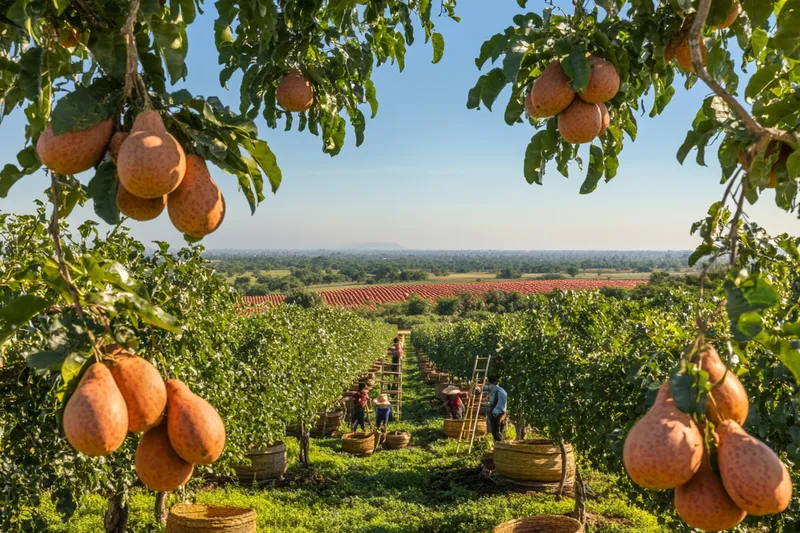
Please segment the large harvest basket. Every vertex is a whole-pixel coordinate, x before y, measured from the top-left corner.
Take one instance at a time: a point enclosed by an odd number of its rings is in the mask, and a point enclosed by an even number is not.
[[[340,425],[346,414],[342,411],[330,411],[328,412],[319,412],[314,425],[309,432],[311,437],[318,438],[332,437],[337,434]],[[286,433],[287,435],[296,437],[299,436],[299,427],[296,425],[287,426]]]
[[[392,432],[387,435],[385,440],[383,444],[383,448],[393,450],[399,449],[407,447],[409,443],[411,438],[410,433],[406,432]]]
[[[519,519],[506,522],[499,525],[494,529],[494,533],[581,533],[585,530],[582,525],[578,520],[564,516],[546,515]]]
[[[272,480],[281,478],[285,472],[287,467],[286,449],[284,443],[280,442],[263,450],[253,449],[247,453],[246,458],[250,460],[251,465],[240,465],[234,466],[239,482],[244,485],[261,484]]]
[[[343,435],[341,440],[342,444],[342,449],[344,452],[359,456],[369,456],[373,454],[375,448],[376,438],[376,434],[373,432],[366,433],[362,432],[356,432]]]
[[[166,533],[256,533],[256,512],[251,509],[226,506],[186,504],[177,504],[170,509],[167,520]]]
[[[544,483],[559,483],[562,475],[562,459],[560,447],[551,440],[527,440],[501,443],[495,443],[494,448],[493,459],[496,473],[511,480]],[[567,460],[565,486],[570,487],[574,484],[576,468],[573,447],[569,444],[564,444]]]
[[[444,432],[447,437],[457,439],[460,437],[462,427],[466,424],[467,420],[444,419]],[[487,431],[487,424],[485,418],[479,418],[476,422],[476,426],[475,437],[486,435]],[[464,436],[469,438],[468,431],[470,426],[466,426],[465,429]]]

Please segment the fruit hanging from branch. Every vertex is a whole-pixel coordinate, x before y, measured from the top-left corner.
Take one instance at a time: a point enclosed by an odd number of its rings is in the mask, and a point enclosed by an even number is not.
[[[224,197],[208,171],[205,161],[199,155],[190,155],[187,159],[187,170],[183,180],[176,190],[169,194],[167,202],[168,214],[174,226],[183,233],[194,238],[201,238],[213,232],[220,226],[224,219],[226,207]]]
[[[184,383],[176,379],[172,379],[166,382],[168,397],[167,424],[170,443],[180,457],[193,464],[210,464],[218,459],[224,449],[226,437],[224,423],[215,409],[206,401],[192,392]]]
[[[276,99],[278,104],[287,111],[292,112],[303,112],[309,110],[313,104],[314,100],[313,88],[300,70],[296,68],[285,75],[278,84],[276,90]]]
[[[141,221],[149,221],[158,217],[164,210],[167,204],[167,195],[154,198],[141,198],[132,194],[123,187],[122,184],[118,184],[116,196],[116,205],[120,213],[134,220]]]
[[[156,368],[146,359],[136,356],[118,346],[111,346],[109,350],[109,364],[113,378],[125,401],[128,414],[128,432],[141,433],[161,424],[165,413],[167,398],[166,389],[163,379]]]
[[[71,175],[83,172],[93,167],[105,152],[114,126],[109,118],[83,130],[71,131],[58,135],[54,134],[52,125],[48,125],[38,140],[36,146],[37,155],[42,164],[55,173]]]
[[[166,492],[173,491],[188,482],[193,473],[194,465],[182,459],[170,445],[166,421],[142,434],[136,450],[135,463],[137,476],[148,489],[155,491]]]

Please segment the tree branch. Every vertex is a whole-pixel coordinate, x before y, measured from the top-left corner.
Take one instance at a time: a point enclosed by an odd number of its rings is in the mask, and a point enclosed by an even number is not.
[[[134,85],[136,85],[145,103],[145,107],[150,107],[150,102],[146,87],[140,78],[138,72],[138,53],[136,47],[134,30],[140,4],[140,0],[130,0],[129,11],[125,23],[120,31],[125,40],[126,46],[126,71],[124,89],[124,98],[131,99]]]

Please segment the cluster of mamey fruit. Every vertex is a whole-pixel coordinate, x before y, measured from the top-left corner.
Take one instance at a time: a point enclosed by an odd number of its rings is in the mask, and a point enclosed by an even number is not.
[[[119,131],[113,134],[113,121],[109,119],[83,130],[54,135],[50,125],[37,141],[37,153],[41,162],[52,171],[61,174],[76,174],[92,168],[107,151],[116,165],[119,181],[116,198],[117,207],[121,213],[135,220],[144,221],[155,219],[167,208],[172,223],[179,231],[193,238],[201,238],[216,230],[223,221],[225,213],[225,201],[219,188],[212,179],[204,160],[198,154],[186,156],[181,145],[167,130],[160,114],[152,109],[137,115],[129,132]]]
[[[691,54],[691,48],[688,35],[688,26],[687,29],[672,38],[667,47],[665,52],[665,56],[668,63],[675,59],[683,70],[691,73],[695,72]],[[731,4],[731,9],[726,19],[719,24],[712,27],[716,30],[726,29],[733,25],[739,16],[742,10],[739,0],[733,0]],[[707,57],[707,49],[704,41],[700,39],[700,48],[704,67],[706,65]]]
[[[85,372],[64,410],[63,425],[67,440],[78,451],[90,456],[103,456],[111,454],[122,444],[128,433],[143,433],[137,446],[135,464],[139,479],[150,489],[163,492],[175,490],[191,478],[195,464],[210,464],[220,457],[226,441],[225,425],[217,412],[208,402],[191,392],[185,384],[175,378],[165,382],[151,363],[115,345],[107,348],[107,361],[92,364]]]
[[[536,79],[525,101],[527,113],[533,118],[545,118],[558,115],[558,129],[561,136],[566,142],[577,144],[587,143],[604,134],[610,125],[610,116],[606,103],[617,95],[621,82],[618,72],[612,64],[601,58],[589,54],[588,59],[591,70],[590,80],[584,92],[577,93],[572,89],[571,81],[558,60],[551,62],[541,75]]]
[[[746,433],[742,427],[748,415],[749,401],[745,390],[738,378],[729,371],[713,346],[703,344],[698,351],[700,368],[708,373],[713,386],[708,399],[707,422],[713,424],[708,447],[702,431],[691,416],[679,410],[671,396],[669,381],[660,388],[655,404],[627,435],[623,453],[625,467],[632,480],[640,486],[654,490],[675,489],[674,502],[677,513],[690,526],[705,531],[719,531],[731,529],[741,523],[748,514],[759,516],[781,513],[791,502],[792,484],[788,470],[777,455],[765,444]],[[714,447],[719,475],[712,463]]]

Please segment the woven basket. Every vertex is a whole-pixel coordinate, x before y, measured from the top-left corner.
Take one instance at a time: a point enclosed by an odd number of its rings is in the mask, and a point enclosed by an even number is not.
[[[495,527],[494,533],[582,533],[584,530],[582,524],[577,520],[565,516],[544,515],[508,521]]]
[[[409,444],[411,438],[410,433],[406,432],[392,432],[386,436],[386,438],[383,444],[383,448],[392,450],[404,448]]]
[[[344,411],[331,411],[329,412],[319,412],[315,424],[309,431],[311,438],[333,437],[338,433],[339,427],[345,415]],[[296,425],[287,426],[286,435],[297,437],[299,434],[299,427]]]
[[[447,437],[457,439],[459,438],[462,426],[467,422],[464,420],[444,419],[444,432]],[[487,434],[487,424],[485,418],[479,418],[476,422],[477,426],[476,427],[475,436],[482,436]],[[469,435],[465,432],[465,437],[469,439]],[[470,429],[468,427],[464,429]]]
[[[342,451],[359,456],[369,456],[373,454],[376,441],[376,434],[373,432],[366,433],[362,432],[344,434],[341,441],[342,445]]]
[[[177,504],[170,509],[167,520],[166,533],[256,533],[256,512],[250,509],[226,506],[185,504]]]
[[[287,469],[286,449],[284,443],[280,442],[275,445],[271,446],[264,450],[252,449],[247,453],[246,458],[250,460],[250,465],[238,465],[234,466],[239,482],[244,485],[261,484],[272,480],[281,478]]]
[[[529,481],[547,483],[560,483],[562,472],[562,464],[560,448],[557,444],[549,440],[527,440],[501,443],[495,443],[493,455],[496,473],[504,477],[514,480]],[[571,444],[565,444],[567,459],[567,472],[565,484],[569,488],[574,482],[576,469],[574,453]]]

